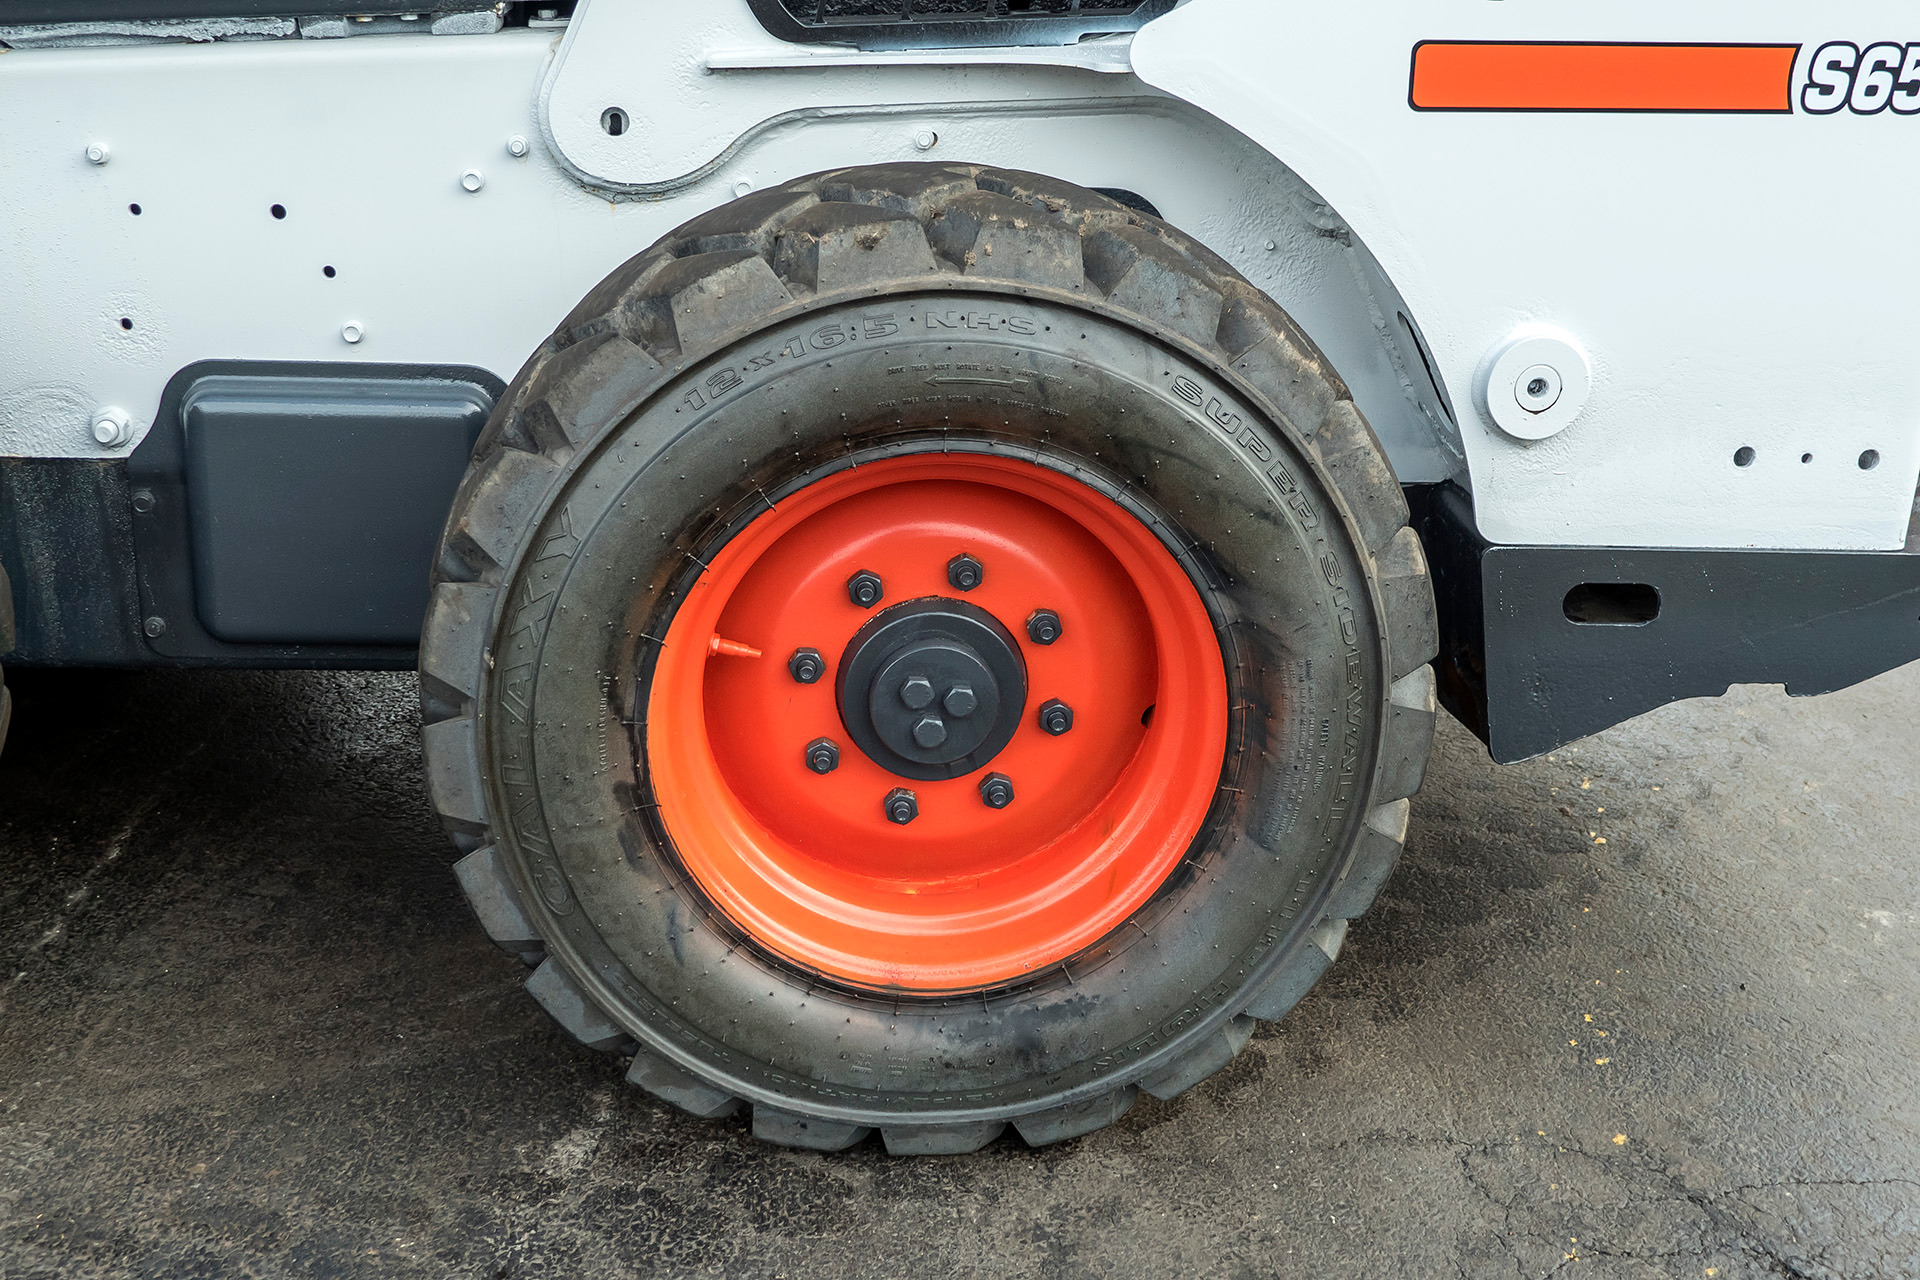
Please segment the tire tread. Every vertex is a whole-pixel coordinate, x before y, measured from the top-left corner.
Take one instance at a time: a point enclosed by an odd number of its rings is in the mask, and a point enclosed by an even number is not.
[[[421,658],[431,799],[467,855],[457,873],[485,928],[504,947],[539,963],[527,987],[575,1037],[598,1048],[634,1045],[542,947],[490,838],[473,719],[506,570],[568,460],[599,424],[623,415],[690,362],[803,303],[879,292],[915,277],[962,275],[1129,314],[1206,352],[1253,390],[1314,454],[1374,563],[1393,684],[1387,729],[1371,784],[1366,832],[1309,936],[1216,1033],[1139,1081],[1087,1102],[1035,1111],[1009,1122],[1030,1146],[1062,1141],[1111,1125],[1145,1092],[1171,1098],[1225,1067],[1252,1036],[1256,1020],[1276,1020],[1293,1007],[1339,954],[1349,918],[1366,909],[1398,859],[1406,832],[1406,800],[1423,778],[1435,717],[1430,661],[1438,645],[1428,568],[1386,453],[1326,358],[1286,312],[1203,245],[1168,225],[1085,189],[1041,175],[964,165],[892,164],[833,171],[754,193],[702,215],[623,265],[587,295],[521,371],[481,439],[448,521]],[[630,1081],[693,1115],[729,1115],[744,1101],[644,1049],[636,1050]],[[871,1129],[755,1102],[754,1136],[784,1146],[837,1151],[864,1139]],[[882,1126],[881,1138],[894,1154],[957,1154],[994,1141],[1004,1122],[930,1122]]]

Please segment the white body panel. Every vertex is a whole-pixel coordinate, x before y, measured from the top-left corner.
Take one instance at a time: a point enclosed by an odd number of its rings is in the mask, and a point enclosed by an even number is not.
[[[1920,465],[1920,312],[1911,299],[1920,271],[1914,209],[1920,205],[1920,115],[1417,112],[1408,105],[1412,48],[1421,40],[1800,42],[1795,101],[1812,51],[1826,41],[1920,41],[1920,14],[1893,0],[1808,4],[1782,0],[1617,0],[1602,6],[1553,0],[1377,0],[1363,6],[1284,0],[1194,0],[1139,33],[1131,57],[1141,78],[1218,114],[1284,159],[1349,222],[1411,305],[1456,401],[1482,532],[1504,542],[1891,549],[1903,545]],[[1534,443],[1506,437],[1468,399],[1481,363],[1517,327],[1544,321],[1579,337],[1593,361],[1593,386],[1584,414],[1562,434]],[[1864,472],[1856,459],[1871,448],[1882,461]],[[1755,450],[1751,466],[1733,464],[1739,448]]]
[[[680,223],[743,190],[829,167],[885,161],[968,159],[1142,191],[1283,302],[1328,351],[1409,479],[1443,479],[1461,466],[1413,345],[1395,323],[1399,303],[1368,257],[1343,243],[1344,229],[1283,166],[1216,121],[1122,76],[1043,66],[899,66],[741,72],[838,100],[848,109],[794,114],[763,128],[757,103],[714,154],[678,169],[682,131],[715,110],[640,57],[628,59],[628,74],[655,87],[647,101],[679,107],[614,141],[660,145],[672,182],[644,196],[609,199],[584,189],[583,173],[542,140],[539,105],[558,37],[511,30],[484,38],[358,37],[343,40],[11,52],[0,60],[0,251],[11,266],[0,287],[12,324],[0,330],[0,455],[109,457],[127,454],[149,427],[168,378],[202,359],[461,363],[510,377],[552,328],[603,275]],[[131,444],[103,449],[90,433],[99,406],[124,407],[136,427]],[[752,20],[741,0],[713,4],[707,20],[736,52]],[[110,162],[96,167],[83,154],[94,141],[108,146]],[[507,154],[514,135],[532,140],[525,159]],[[460,183],[470,169],[485,179],[471,194]],[[916,144],[927,130],[940,139],[930,152]],[[583,108],[598,133],[598,97]]]
[[[173,372],[203,358],[462,363],[506,376],[606,271],[685,219],[742,191],[836,165],[927,159],[995,163],[1140,192],[1285,304],[1345,375],[1406,482],[1457,475],[1463,448],[1484,531],[1502,541],[1583,544],[1877,548],[1900,546],[1920,464],[1918,317],[1904,300],[1915,274],[1906,117],[1424,114],[1407,106],[1410,49],[1419,38],[1799,40],[1901,38],[1893,4],[1854,0],[1840,20],[1775,4],[1706,4],[1680,13],[1636,0],[1582,20],[1543,0],[1383,0],[1364,9],[1269,0],[1195,0],[1125,42],[1065,50],[861,55],[802,49],[767,38],[740,1],[584,4],[562,41],[549,32],[12,52],[0,60],[0,248],[9,325],[0,331],[0,455],[114,457],[89,432],[98,408],[123,407],[140,439]],[[1542,322],[1566,331],[1592,356],[1590,399],[1572,426],[1539,442],[1504,435],[1475,403],[1475,376],[1513,331]],[[1424,331],[1449,401],[1441,406],[1401,312]],[[632,129],[615,138],[599,122],[610,105],[631,113]]]

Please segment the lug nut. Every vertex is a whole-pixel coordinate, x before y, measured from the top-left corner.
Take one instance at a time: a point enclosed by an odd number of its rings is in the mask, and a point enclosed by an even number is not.
[[[1073,711],[1068,705],[1057,699],[1046,701],[1040,708],[1038,715],[1039,726],[1047,733],[1054,736],[1065,735],[1073,726]]]
[[[1005,775],[997,773],[990,773],[980,781],[979,790],[982,800],[988,807],[998,810],[1008,807],[1014,799],[1014,791],[1011,779]]]
[[[984,577],[984,569],[980,561],[968,554],[961,554],[949,561],[947,568],[948,582],[956,589],[968,593],[981,585]]]
[[[791,656],[788,665],[791,676],[798,683],[810,685],[819,681],[824,673],[824,662],[819,652],[811,648],[801,648],[795,650]]]
[[[1035,611],[1027,621],[1027,634],[1034,643],[1045,646],[1055,643],[1062,635],[1062,626],[1058,614],[1052,610],[1043,608]]]
[[[935,691],[930,681],[923,677],[915,676],[908,679],[901,685],[899,695],[903,703],[911,710],[921,710],[931,705],[935,697]]]
[[[932,750],[943,744],[947,739],[948,731],[942,720],[935,716],[927,716],[918,721],[913,727],[912,734],[916,743],[925,750]]]
[[[849,597],[855,605],[864,608],[873,608],[883,598],[883,584],[878,575],[866,570],[861,570],[852,575],[847,582]]]
[[[840,753],[837,744],[829,738],[821,737],[808,744],[805,755],[805,760],[808,768],[817,774],[826,775],[837,769],[840,759]]]
[[[883,802],[884,811],[889,821],[897,825],[905,825],[911,822],[918,816],[917,799],[913,791],[903,788],[896,788],[887,794]]]
[[[948,691],[943,701],[943,705],[947,713],[957,718],[967,718],[978,708],[977,696],[971,687],[963,684],[955,686]]]

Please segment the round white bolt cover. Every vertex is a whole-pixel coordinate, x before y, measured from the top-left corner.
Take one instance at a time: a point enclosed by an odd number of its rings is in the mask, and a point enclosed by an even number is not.
[[[1583,410],[1591,389],[1591,364],[1583,348],[1569,333],[1546,326],[1529,326],[1513,334],[1495,350],[1480,388],[1484,409],[1503,432],[1521,440],[1539,440],[1553,436],[1573,423]]]
[[[914,144],[918,150],[925,151],[933,149],[938,144],[938,136],[936,132],[930,129],[922,129],[915,134]]]
[[[476,193],[481,190],[485,183],[484,175],[478,170],[471,169],[464,172],[460,179],[460,186],[469,193]]]
[[[130,417],[121,409],[114,407],[104,407],[97,410],[93,416],[91,425],[93,438],[102,448],[120,448],[130,443],[133,436],[133,427]]]
[[[514,135],[507,140],[506,149],[510,155],[517,158],[526,156],[529,151],[529,145],[527,139],[520,135]]]
[[[742,178],[734,182],[731,189],[734,197],[739,198],[751,193],[754,189],[754,184],[750,179]]]
[[[88,144],[85,150],[85,154],[88,161],[95,165],[103,165],[107,163],[110,157],[110,150],[105,144],[99,143]]]
[[[344,341],[350,344],[356,344],[361,341],[364,335],[364,327],[361,323],[349,321],[342,326],[341,335]]]

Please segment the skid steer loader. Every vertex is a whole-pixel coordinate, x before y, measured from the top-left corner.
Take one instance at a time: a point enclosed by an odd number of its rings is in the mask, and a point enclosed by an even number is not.
[[[455,871],[486,933],[529,966],[528,991],[580,1042],[630,1057],[633,1083],[700,1117],[747,1111],[760,1139],[830,1151],[874,1133],[895,1153],[964,1153],[1012,1129],[1032,1145],[1082,1135],[1211,1075],[1319,979],[1397,861],[1440,704],[1512,762],[1669,702],[1755,681],[1826,692],[1920,657],[1920,562],[1907,545],[1920,457],[1920,243],[1911,232],[1920,108],[1920,22],[1891,0],[1570,6],[1541,0],[1186,0],[593,0],[365,9],[363,0],[0,0],[0,569],[8,665],[418,667],[430,796],[460,854]]]

